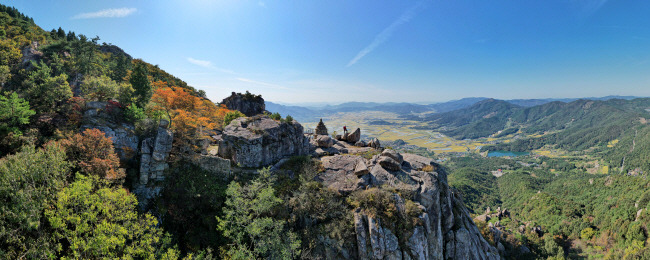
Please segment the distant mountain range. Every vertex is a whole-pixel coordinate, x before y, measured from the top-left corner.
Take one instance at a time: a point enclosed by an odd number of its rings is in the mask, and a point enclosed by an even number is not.
[[[386,103],[366,102],[348,102],[336,105],[328,105],[316,107],[285,105],[266,101],[266,110],[273,113],[277,112],[284,116],[289,115],[301,122],[313,122],[322,117],[341,112],[372,111],[378,111],[395,113],[404,116],[426,113],[444,113],[469,107],[482,101],[491,99],[484,97],[472,97],[427,105],[411,103],[398,103],[390,102]],[[523,107],[530,107],[558,101],[566,103],[578,100],[578,98],[561,98],[555,99],[550,98],[546,99],[522,99],[504,100],[504,102]],[[589,100],[603,100],[619,99],[630,100],[639,97],[631,96],[607,96],[605,97],[599,97],[581,98]]]

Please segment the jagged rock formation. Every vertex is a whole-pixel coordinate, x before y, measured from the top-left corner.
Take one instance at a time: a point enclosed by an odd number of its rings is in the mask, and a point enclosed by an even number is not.
[[[356,236],[356,255],[348,258],[367,259],[501,259],[498,250],[486,241],[470,217],[469,211],[465,207],[459,194],[447,185],[447,174],[432,160],[421,156],[409,154],[401,154],[391,150],[386,150],[369,160],[357,155],[342,155],[328,156],[321,158],[325,170],[315,178],[325,185],[345,195],[377,187],[384,190],[393,190],[391,200],[397,211],[397,216],[408,216],[417,212],[412,225],[398,225],[389,219],[385,219],[362,208],[357,208],[354,213],[354,228]],[[347,253],[342,252],[337,256],[342,257]],[[418,210],[414,211],[413,202]],[[409,217],[399,217],[405,220]]]
[[[254,95],[248,92],[244,94],[232,92],[231,96],[224,99],[221,103],[225,105],[229,109],[233,110],[237,110],[249,117],[261,114],[265,111],[265,106],[264,99],[259,95]]]
[[[359,146],[356,144],[353,145],[344,141],[337,140],[332,138],[328,136],[320,135],[308,135],[310,144],[314,147],[314,150],[310,152],[312,156],[319,157],[327,155],[345,154],[349,153],[353,154],[369,152],[372,148],[365,146]]]
[[[238,118],[225,128],[221,137],[222,139],[219,145],[218,152],[220,157],[232,160],[236,164],[242,167],[261,167],[270,165],[286,156],[303,155],[308,154],[310,148],[308,139],[303,134],[303,127],[295,121],[291,122],[278,122],[266,116],[250,117]]]
[[[145,185],[151,180],[164,180],[164,171],[169,168],[167,161],[167,159],[172,148],[173,132],[166,128],[167,124],[166,120],[161,120],[161,123],[158,129],[155,137],[148,138],[143,140],[141,148],[140,177],[140,184]]]
[[[315,129],[315,134],[318,135],[328,135],[328,131],[325,125],[322,120],[321,118]]]

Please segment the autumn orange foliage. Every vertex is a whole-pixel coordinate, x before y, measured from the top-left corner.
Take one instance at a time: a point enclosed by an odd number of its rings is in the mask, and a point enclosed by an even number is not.
[[[193,95],[182,88],[174,86],[168,86],[167,82],[157,81],[152,83],[154,92],[151,100],[153,104],[153,110],[165,113],[170,120],[171,126],[180,137],[190,137],[196,134],[203,135],[203,130],[212,129],[216,129],[222,126],[226,114],[231,111],[224,106],[218,106],[209,100],[199,97]]]
[[[61,145],[65,148],[68,159],[76,163],[80,171],[88,175],[96,175],[111,180],[121,179],[125,177],[124,169],[119,169],[119,159],[115,153],[112,140],[105,136],[104,132],[97,129],[87,129],[82,133],[78,133],[66,139],[60,141]]]

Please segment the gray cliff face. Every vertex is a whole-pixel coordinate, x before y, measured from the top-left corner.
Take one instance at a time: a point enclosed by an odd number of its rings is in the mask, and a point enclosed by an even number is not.
[[[245,115],[250,117],[255,115],[262,114],[265,110],[265,105],[264,100],[261,96],[248,93],[248,92],[244,94],[232,92],[231,96],[224,99],[221,103],[225,105],[229,109],[233,110],[237,110],[241,112]]]
[[[168,169],[169,167],[167,160],[172,149],[173,135],[172,131],[163,126],[167,124],[162,124],[158,129],[155,137],[151,137],[143,140],[141,147],[140,176],[139,180],[141,185],[146,185],[151,180],[159,181],[164,179],[164,171]]]
[[[407,229],[357,207],[354,213],[354,230],[356,234],[357,259],[501,259],[498,250],[484,239],[474,223],[459,194],[447,185],[447,174],[430,159],[420,156],[409,154],[402,155],[392,150],[385,150],[370,160],[354,155],[339,155],[323,157],[322,160],[325,171],[318,175],[317,179],[327,186],[344,194],[376,187],[383,189],[392,190],[392,202],[400,216],[408,216],[407,204],[405,198],[409,198],[419,209],[415,224]],[[358,168],[368,167],[370,172],[361,170],[356,174]],[[422,171],[426,167],[435,171]]]
[[[303,127],[295,121],[291,122],[279,122],[264,116],[246,118],[238,118],[225,128],[221,137],[222,139],[219,145],[218,152],[220,157],[232,160],[236,164],[242,167],[261,167],[270,165],[287,156],[304,155],[308,153],[309,149],[309,141],[303,134]]]

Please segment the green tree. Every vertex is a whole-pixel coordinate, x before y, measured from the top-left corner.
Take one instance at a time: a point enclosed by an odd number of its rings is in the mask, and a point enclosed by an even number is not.
[[[60,39],[64,39],[66,35],[64,30],[63,30],[60,26],[56,32],[58,38]]]
[[[124,111],[125,120],[135,123],[142,120],[147,118],[143,108],[139,108],[136,104],[132,103],[128,105]]]
[[[20,49],[16,42],[10,39],[0,39],[0,65],[6,65],[11,66],[17,64],[22,56],[21,50]]]
[[[123,82],[128,73],[128,70],[131,69],[131,61],[127,56],[122,54],[123,55],[118,55],[115,59],[114,67],[111,70],[111,77],[114,81],[119,82]]]
[[[96,76],[87,76],[83,81],[81,86],[81,90],[84,96],[87,100],[91,100],[106,101],[113,98],[117,96],[118,91],[120,87],[117,83],[107,76],[103,75],[98,77]]]
[[[66,40],[69,41],[74,41],[79,39],[77,37],[73,31],[69,31],[66,36]]]
[[[276,112],[270,115],[271,120],[272,119],[275,120],[281,120],[282,118],[280,114],[281,113]]]
[[[95,37],[90,40],[84,35],[80,35],[79,40],[72,43],[72,50],[74,65],[77,71],[85,75],[96,75],[101,66],[101,61],[96,53],[97,47],[96,47],[99,37]]]
[[[51,58],[49,65],[51,67],[53,76],[54,75],[59,75],[63,73],[65,73],[65,64],[64,60],[60,57],[58,53],[52,53]]]
[[[53,204],[57,194],[64,186],[67,178],[71,172],[71,165],[66,160],[66,155],[63,149],[57,145],[49,145],[42,149],[36,149],[31,146],[24,147],[20,152],[6,157],[0,160],[0,208],[0,259],[42,259],[51,258],[55,251],[54,240],[48,233],[44,211]]]
[[[177,256],[178,254],[171,246],[170,237],[164,234],[162,229],[157,227],[158,223],[155,217],[148,214],[139,215],[136,209],[137,203],[136,197],[122,188],[101,188],[93,177],[78,175],[75,182],[58,193],[54,206],[44,212],[53,230],[53,234],[58,242],[57,251],[62,256],[85,259],[114,258],[158,259],[172,255]]]
[[[118,87],[118,91],[117,100],[122,104],[130,104],[134,102],[135,102],[134,95],[135,90],[133,89],[132,85],[128,82],[121,82]]]
[[[225,115],[224,122],[224,127],[228,126],[233,120],[240,117],[244,117],[245,115],[240,112],[236,110],[229,112]]]
[[[218,218],[219,229],[234,242],[226,249],[225,254],[232,259],[249,259],[254,258],[277,259],[291,259],[300,255],[300,241],[295,233],[289,231],[284,220],[273,218],[275,208],[282,204],[283,200],[275,196],[273,185],[273,177],[267,167],[259,171],[259,177],[246,186],[242,186],[233,180],[226,190],[227,199],[225,203],[223,218]]]
[[[19,132],[18,126],[29,123],[29,117],[33,116],[36,113],[30,109],[28,102],[21,98],[19,98],[17,94],[14,92],[9,95],[5,96],[0,96],[0,133],[15,132]]]
[[[3,87],[4,87],[4,85],[11,77],[10,69],[8,65],[0,65],[0,86]]]
[[[152,88],[148,78],[148,73],[145,65],[141,63],[137,63],[131,75],[130,82],[134,90],[134,94],[135,102],[139,107],[145,107],[149,101],[152,95]]]
[[[23,84],[25,88],[25,93],[29,102],[37,111],[47,113],[56,111],[57,105],[65,102],[72,96],[72,92],[67,80],[67,74],[61,74],[55,77],[51,77],[51,68],[42,62],[35,66],[35,68],[29,75]]]

